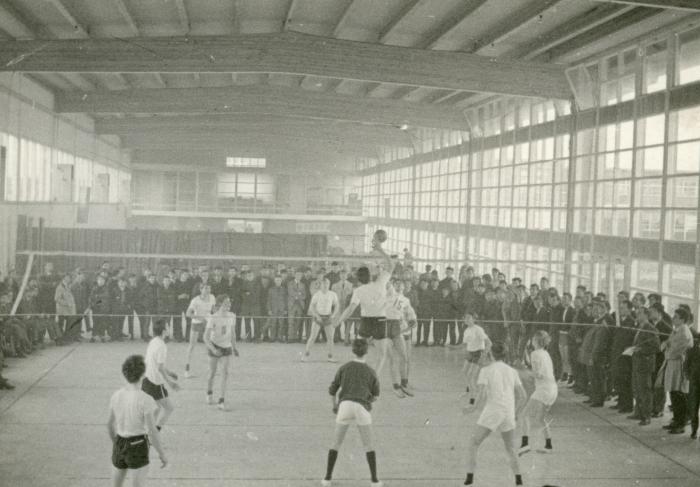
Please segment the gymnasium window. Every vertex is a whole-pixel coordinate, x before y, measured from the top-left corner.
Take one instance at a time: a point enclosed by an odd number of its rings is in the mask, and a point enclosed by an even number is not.
[[[266,168],[266,158],[239,157],[226,157],[226,166],[234,168]]]

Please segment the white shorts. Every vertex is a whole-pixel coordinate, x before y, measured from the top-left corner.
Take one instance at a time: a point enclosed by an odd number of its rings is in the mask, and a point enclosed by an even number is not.
[[[558,392],[556,388],[536,388],[532,395],[531,394],[531,399],[537,400],[543,404],[548,407],[552,406],[556,400],[558,395]]]
[[[507,432],[515,429],[516,425],[514,415],[509,414],[504,411],[494,410],[484,408],[476,424],[492,431]]]
[[[359,426],[366,426],[372,424],[372,418],[370,413],[362,404],[352,401],[347,400],[341,402],[339,406],[336,418],[336,423],[344,425],[356,424]]]

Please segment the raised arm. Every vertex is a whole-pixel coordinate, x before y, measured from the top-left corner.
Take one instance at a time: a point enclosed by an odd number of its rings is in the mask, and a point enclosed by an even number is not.
[[[392,275],[395,268],[396,264],[381,246],[381,243],[373,240],[372,244],[372,248],[379,253],[389,275]]]

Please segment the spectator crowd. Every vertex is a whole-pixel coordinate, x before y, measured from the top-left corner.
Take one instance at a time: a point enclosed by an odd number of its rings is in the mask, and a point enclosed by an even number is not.
[[[612,398],[617,399],[611,407],[644,425],[662,414],[668,396],[674,418],[664,427],[674,434],[683,433],[690,422],[692,437],[697,435],[700,398],[700,343],[691,309],[682,304],[669,315],[658,294],[620,292],[611,300],[604,292],[595,293],[582,285],[568,293],[551,286],[546,276],[527,287],[518,276],[509,280],[495,267],[490,274],[477,275],[472,267],[464,264],[456,275],[453,267],[446,267],[442,276],[428,264],[420,274],[407,257],[396,266],[393,278],[404,282],[403,288],[418,316],[415,346],[461,346],[464,335],[463,317],[467,311],[478,318],[492,342],[506,343],[511,365],[527,366],[532,335],[545,329],[553,339],[547,350],[553,361],[556,377],[578,394],[586,395],[589,407],[601,407]],[[171,325],[174,341],[188,341],[192,320],[185,315],[191,301],[206,288],[213,296],[228,295],[237,318],[236,337],[252,342],[306,342],[311,330],[309,302],[327,279],[340,304],[340,312],[347,307],[357,282],[354,271],[335,261],[327,268],[316,266],[263,265],[253,270],[250,265],[188,269],[177,266],[134,274],[105,262],[92,274],[80,269],[59,276],[50,262],[44,265],[41,274],[30,279],[14,314],[10,313],[20,289],[19,279],[11,274],[0,281],[0,353],[21,358],[46,345],[46,336],[58,346],[78,340],[111,341],[140,338],[147,341],[152,320],[165,317]],[[355,329],[355,319],[336,328],[335,337],[319,337],[349,344]],[[0,388],[13,388],[0,374]]]

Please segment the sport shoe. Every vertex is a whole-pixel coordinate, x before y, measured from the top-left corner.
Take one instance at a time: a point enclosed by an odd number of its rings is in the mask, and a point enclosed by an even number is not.
[[[518,452],[518,456],[521,456],[530,452],[531,451],[531,447],[529,445],[520,447]]]
[[[406,396],[410,397],[414,397],[414,393],[411,387],[407,385],[401,385],[400,387]]]
[[[336,359],[332,356],[328,356],[327,361],[331,363],[336,363],[339,361]]]
[[[547,447],[543,448],[537,449],[537,453],[542,454],[549,454],[553,453],[553,449],[551,448],[545,448]]]
[[[191,375],[189,370],[185,370],[184,375],[185,378],[188,379],[192,377],[192,375]]]
[[[217,405],[217,408],[220,410],[224,411],[225,409],[225,404],[223,400],[220,400]]]
[[[303,354],[300,361],[304,363],[306,363],[308,360],[309,356],[307,354]]]
[[[206,397],[206,404],[211,405],[214,403],[212,394],[207,394]]]
[[[324,487],[330,487],[332,486],[332,482],[330,480],[326,480],[324,479],[322,480],[321,481],[321,486]]]
[[[371,483],[371,487],[382,487],[384,486],[383,482],[379,481],[377,482],[373,482]]]
[[[403,393],[405,392],[399,387],[400,388],[392,388],[393,393],[398,397],[400,398],[404,398],[407,396]]]

